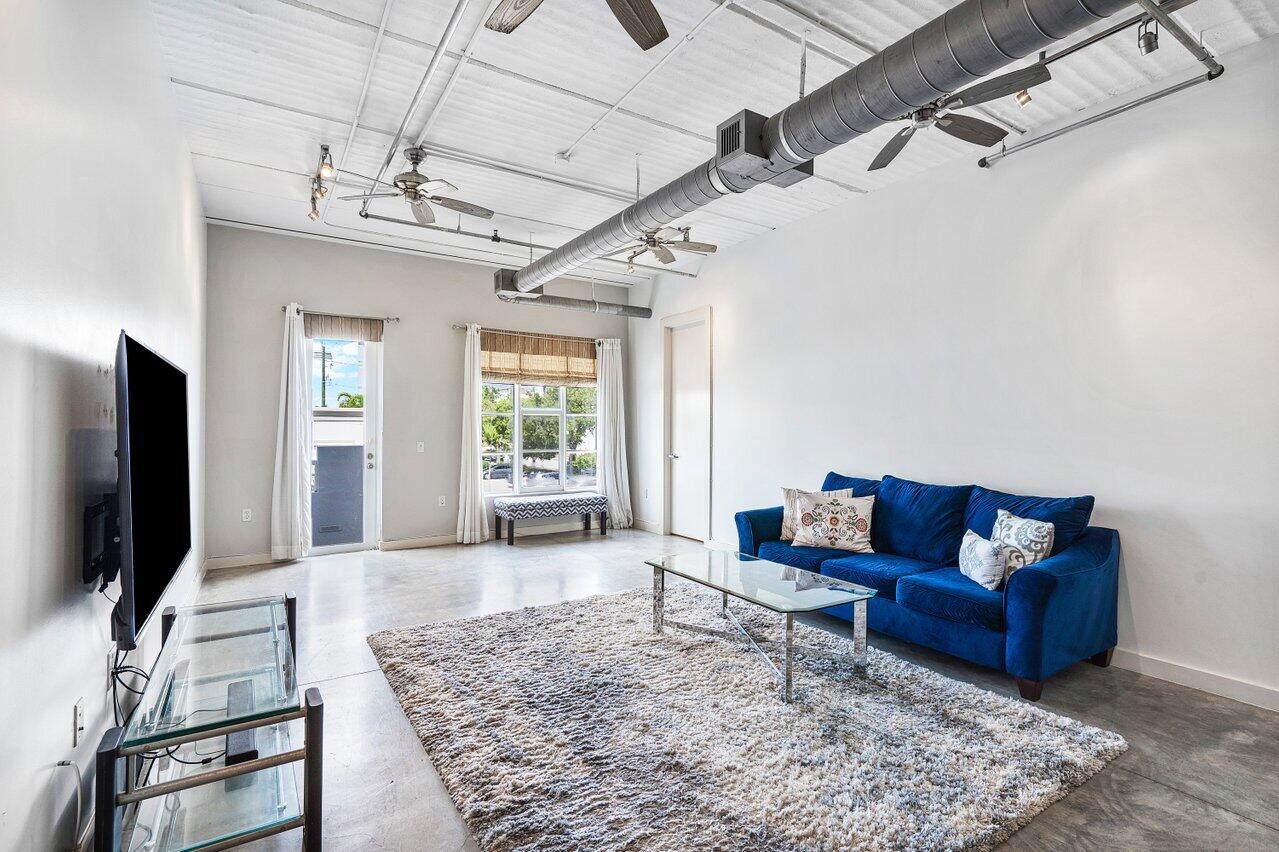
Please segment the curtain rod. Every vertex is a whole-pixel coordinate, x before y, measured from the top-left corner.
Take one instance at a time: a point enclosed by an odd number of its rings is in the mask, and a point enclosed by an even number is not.
[[[300,308],[299,313],[312,315],[375,321],[390,322],[400,322],[401,318],[388,316],[384,317],[365,316],[350,314],[330,313]],[[281,305],[281,312],[287,311],[288,305]]]

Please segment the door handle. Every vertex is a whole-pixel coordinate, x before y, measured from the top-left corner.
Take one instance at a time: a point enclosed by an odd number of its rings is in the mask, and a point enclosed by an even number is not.
[[[367,464],[367,468],[369,469],[373,469],[374,466],[372,462],[370,462]]]
[[[677,459],[680,457],[676,454],[672,453],[668,453],[668,458],[674,460],[672,459]]]

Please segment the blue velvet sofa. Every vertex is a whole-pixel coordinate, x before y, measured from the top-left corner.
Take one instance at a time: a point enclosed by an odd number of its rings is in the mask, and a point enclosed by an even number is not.
[[[876,496],[871,527],[873,554],[852,554],[844,550],[798,546],[779,540],[784,510],[779,506],[736,513],[740,552],[875,588],[878,594],[868,604],[868,628],[1013,675],[1024,698],[1038,701],[1046,678],[1084,659],[1107,666],[1116,641],[1117,579],[1120,548],[1117,530],[1089,526],[1093,497],[1047,498],[1012,495],[975,486],[930,485],[887,476],[878,481],[829,473],[821,490],[853,489],[855,496]],[[1055,523],[1055,542],[1050,556],[1015,572],[999,590],[990,591],[961,574],[957,566],[961,539],[968,528],[988,539],[1000,507],[1017,515]],[[851,606],[828,609],[828,613],[851,620]]]

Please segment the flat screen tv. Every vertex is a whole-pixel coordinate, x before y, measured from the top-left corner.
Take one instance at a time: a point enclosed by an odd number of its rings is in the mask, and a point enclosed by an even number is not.
[[[116,352],[117,441],[121,592],[113,616],[113,636],[120,650],[136,649],[138,637],[191,548],[191,523],[187,389],[187,373],[122,331]]]

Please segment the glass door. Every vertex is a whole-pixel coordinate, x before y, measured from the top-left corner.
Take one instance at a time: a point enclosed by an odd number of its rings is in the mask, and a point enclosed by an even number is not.
[[[380,513],[380,344],[330,338],[312,339],[313,446],[312,451],[312,555],[374,548],[378,545]]]

